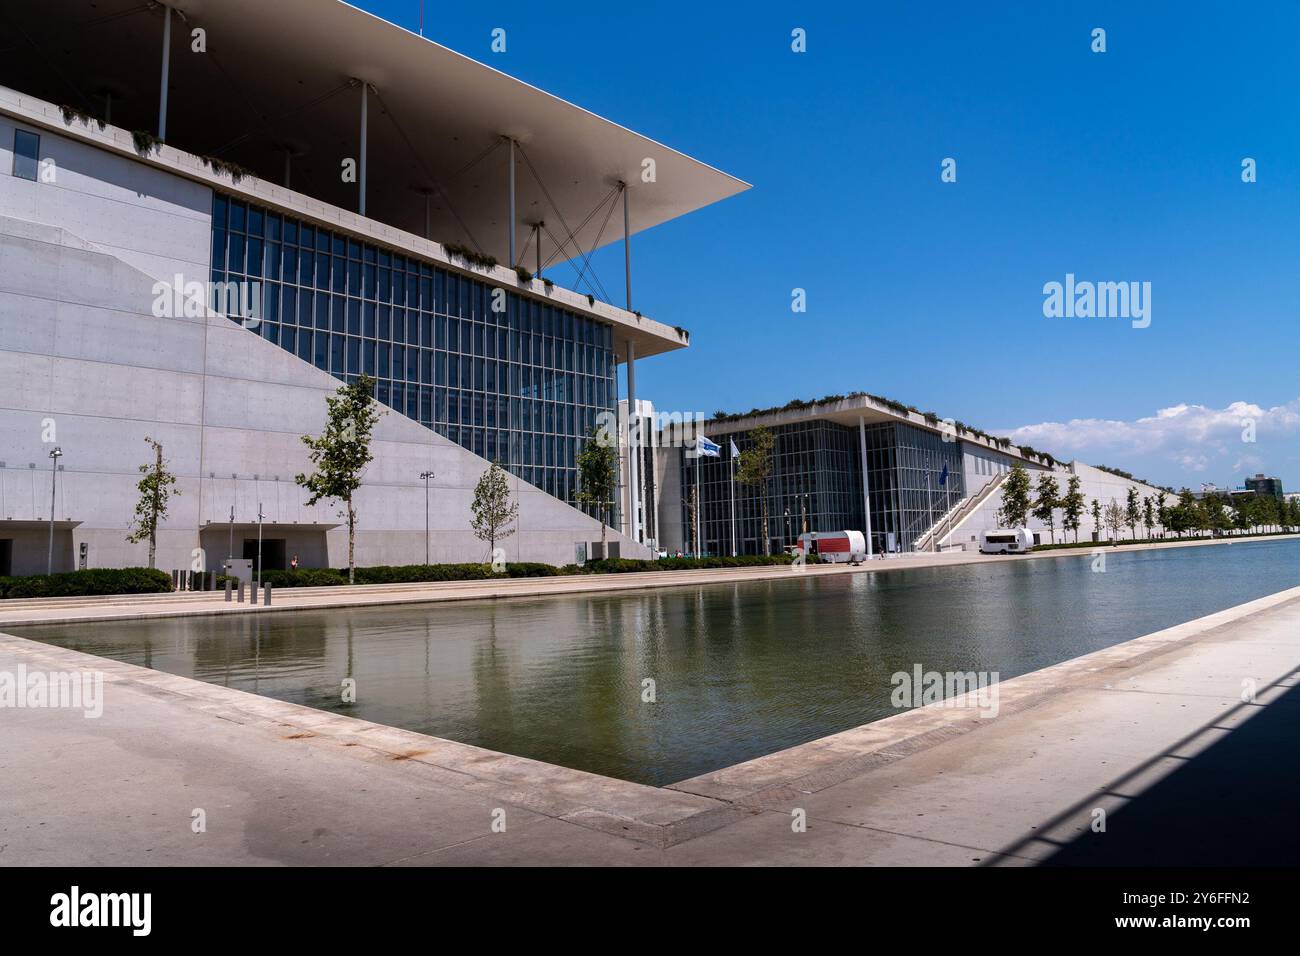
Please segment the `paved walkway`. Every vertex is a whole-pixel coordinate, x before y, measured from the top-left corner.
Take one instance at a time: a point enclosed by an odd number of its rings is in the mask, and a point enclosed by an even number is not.
[[[578,575],[470,581],[274,589],[272,607],[225,601],[223,593],[186,593],[117,596],[0,600],[0,627],[47,623],[61,623],[251,613],[393,604],[542,597],[589,592],[605,592],[780,579],[796,574],[809,575],[883,573],[897,570],[991,562],[1053,559],[1090,554],[1090,549],[1075,550],[1063,549],[1026,555],[996,556],[957,551],[934,554],[904,554],[853,566],[842,564],[807,565],[797,570],[787,565],[766,567]],[[1257,539],[1227,539],[1104,547],[1109,553],[1180,547],[1215,546],[1299,535]]]
[[[1171,862],[1158,852],[1183,854],[1179,862],[1295,862],[1298,836],[1289,814],[1300,792],[1292,755],[1300,648],[1300,587],[1005,682],[996,718],[970,708],[929,706],[661,789],[632,784],[323,712],[0,634],[0,671],[97,669],[106,675],[104,716],[90,720],[69,709],[0,709],[0,864],[384,864],[877,864],[1020,865],[1037,862]],[[1091,833],[1096,809],[1108,811],[1107,831]],[[1254,703],[1241,702],[1246,681],[1259,688]],[[806,833],[791,828],[796,813],[807,817]],[[205,832],[194,833],[195,811],[202,811]]]

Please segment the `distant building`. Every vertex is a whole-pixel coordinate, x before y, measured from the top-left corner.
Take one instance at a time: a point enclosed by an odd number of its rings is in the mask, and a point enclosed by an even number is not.
[[[1161,496],[1162,489],[1078,462],[1062,463],[1046,455],[862,392],[816,402],[794,402],[781,408],[661,428],[657,444],[658,523],[656,541],[663,548],[718,555],[776,553],[793,544],[802,532],[864,531],[872,554],[976,548],[980,532],[998,527],[1002,483],[1013,465],[1021,464],[1035,483],[1043,472],[1054,473],[1061,495],[1076,475],[1086,502],[1079,540],[1105,540],[1106,529],[1093,527],[1090,502],[1125,504],[1131,487],[1143,498]],[[740,454],[753,445],[752,430],[759,426],[769,428],[775,440],[771,476],[764,490],[733,481],[732,442]],[[1026,523],[1038,543],[1073,541],[1074,533],[1065,534],[1058,509],[1053,529],[1032,516]],[[719,449],[716,457],[695,455],[695,436],[701,432]],[[768,520],[764,535],[762,498],[766,497]]]
[[[1261,473],[1245,479],[1245,489],[1259,496],[1270,496],[1280,500],[1284,498],[1283,488],[1281,479],[1274,477],[1268,477]]]

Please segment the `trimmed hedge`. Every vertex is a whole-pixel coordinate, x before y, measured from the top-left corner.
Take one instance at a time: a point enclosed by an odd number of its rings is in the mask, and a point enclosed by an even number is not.
[[[360,567],[355,570],[356,584],[394,584],[558,576],[789,565],[793,559],[787,554],[768,556],[710,557],[705,558],[623,559],[592,560],[584,566],[571,564],[560,567],[537,562],[508,562],[504,574],[493,573],[490,565],[478,563]],[[171,592],[172,582],[169,573],[157,569],[129,568],[125,569],[96,569],[60,574],[0,579],[0,598],[76,596]],[[301,568],[296,570],[265,570],[261,581],[276,588],[347,586],[347,569]],[[223,590],[226,578],[218,574],[217,589]],[[818,557],[812,556],[808,562],[818,564]]]
[[[704,557],[700,558],[674,557],[655,560],[615,558],[589,561],[578,573],[594,574],[607,573],[627,573],[649,571],[668,571],[790,565],[794,558],[785,554],[775,555],[757,555]],[[807,563],[819,563],[818,556],[810,556]]]
[[[505,574],[494,574],[488,564],[472,563],[359,567],[355,569],[355,583],[360,584],[389,584],[481,580],[497,577],[528,577],[553,576],[572,572],[546,564],[531,562],[507,563]],[[262,580],[276,588],[343,586],[348,584],[347,569],[308,569],[294,571],[268,570],[263,572]]]
[[[166,593],[172,590],[171,576],[166,572],[156,569],[137,567],[120,569],[94,569],[46,575],[0,578],[0,598],[5,599],[157,593]]]

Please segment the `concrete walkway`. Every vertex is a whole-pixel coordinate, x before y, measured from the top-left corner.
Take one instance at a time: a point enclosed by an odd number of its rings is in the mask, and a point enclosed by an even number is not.
[[[767,567],[576,575],[468,581],[274,589],[272,607],[225,601],[224,593],[186,592],[165,594],[0,600],[0,627],[22,625],[275,612],[380,605],[539,597],[783,579],[795,574],[810,576],[879,573],[908,569],[981,563],[1084,557],[1093,551],[1085,548],[1077,550],[1063,549],[1020,555],[996,556],[967,552],[951,552],[896,555],[855,566],[839,564]],[[1252,539],[1226,539],[1098,547],[1110,553],[1183,547],[1220,546],[1255,540],[1299,538],[1299,534]]]
[[[323,712],[0,634],[0,671],[97,669],[105,674],[105,707],[99,720],[69,709],[0,709],[0,864],[136,865],[143,864],[632,864],[1019,865],[1043,861],[1161,863],[1177,847],[1194,862],[1295,862],[1297,836],[1288,816],[1300,792],[1291,751],[1297,714],[1296,675],[1300,662],[1300,587],[1002,683],[996,718],[972,708],[932,705],[661,789],[632,784]],[[1105,834],[1090,831],[1098,807],[1109,815]],[[1258,687],[1254,702],[1242,703],[1243,681]],[[806,833],[791,828],[797,814],[807,818]],[[1256,811],[1230,813],[1244,800]],[[206,830],[193,832],[198,810]]]

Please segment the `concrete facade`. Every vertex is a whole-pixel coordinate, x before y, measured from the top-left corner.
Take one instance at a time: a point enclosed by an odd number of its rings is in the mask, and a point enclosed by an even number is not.
[[[13,176],[14,127],[34,128],[0,112],[0,449],[0,540],[8,540],[10,574],[39,573],[46,568],[53,446],[62,448],[56,495],[56,571],[75,568],[82,543],[89,567],[145,565],[148,545],[125,542],[141,466],[151,459],[145,436],[161,442],[178,491],[159,536],[157,567],[191,567],[196,549],[205,548],[208,566],[216,566],[229,548],[232,507],[235,557],[255,534],[260,504],[264,536],[306,566],[347,564],[346,524],[336,505],[307,506],[293,475],[310,469],[301,435],[320,433],[337,380],[217,314],[160,318],[153,315],[158,280],[209,281],[211,189],[201,183],[70,136],[41,131],[41,154],[53,176],[36,183]],[[356,503],[359,516],[356,559],[359,565],[421,563],[425,558],[425,469],[435,472],[429,495],[429,557],[434,563],[486,559],[489,550],[468,527],[473,489],[488,462],[394,411],[386,410],[375,433],[374,454]],[[598,522],[512,475],[511,486],[520,508],[516,534],[501,543],[507,560],[571,563],[578,543],[600,540]],[[610,530],[625,557],[649,552]]]

